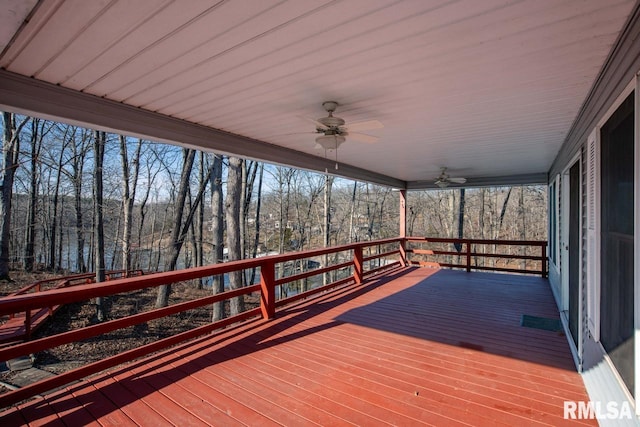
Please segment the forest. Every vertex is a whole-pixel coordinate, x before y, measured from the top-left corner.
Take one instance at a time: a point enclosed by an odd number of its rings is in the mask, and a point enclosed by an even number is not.
[[[393,189],[323,174],[144,140],[5,112],[3,118],[0,214],[0,278],[9,279],[12,271],[95,272],[98,282],[107,270],[166,271],[264,255],[398,236],[399,193]],[[431,190],[408,192],[407,234],[415,236],[545,240],[547,227],[546,186],[519,186],[514,187]],[[229,277],[232,287],[241,286],[251,279],[246,277]],[[165,306],[170,288],[158,293],[158,306]]]

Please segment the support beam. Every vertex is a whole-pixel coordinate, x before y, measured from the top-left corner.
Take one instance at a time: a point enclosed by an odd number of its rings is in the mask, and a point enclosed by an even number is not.
[[[547,173],[535,173],[533,174],[528,174],[501,176],[475,177],[468,177],[466,183],[462,186],[466,188],[490,187],[497,186],[530,185],[545,185],[549,182]],[[424,190],[431,189],[442,190],[432,181],[409,181],[406,188],[409,190]],[[454,189],[462,187],[457,185],[452,185],[447,189]]]
[[[407,265],[406,248],[407,241],[403,239],[407,237],[406,235],[406,229],[407,207],[406,199],[407,195],[407,191],[402,188],[399,192],[399,237],[403,238],[400,243],[401,263],[405,266]]]
[[[406,227],[407,207],[406,200],[407,194],[406,190],[400,190],[399,193],[399,237],[406,238]]]
[[[358,285],[363,283],[364,273],[364,264],[363,251],[361,246],[357,246],[359,247],[354,248],[354,270],[353,274],[355,282]]]
[[[261,266],[260,271],[261,302],[260,306],[262,315],[264,319],[271,319],[275,317],[275,262],[267,262]]]
[[[0,69],[0,109],[80,126],[203,150],[232,155],[324,173],[335,171],[335,162],[331,160],[246,137],[201,125],[59,86]],[[368,170],[342,163],[336,174],[359,181],[364,181],[397,188],[405,188],[407,182]]]

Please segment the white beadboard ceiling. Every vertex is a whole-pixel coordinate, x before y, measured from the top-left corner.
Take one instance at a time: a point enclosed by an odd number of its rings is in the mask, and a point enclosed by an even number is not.
[[[302,117],[318,118],[326,115],[321,102],[332,100],[340,104],[335,114],[349,122],[377,119],[385,128],[365,132],[380,138],[375,144],[348,140],[338,150],[338,161],[346,166],[337,172],[349,175],[349,166],[405,182],[432,183],[443,165],[453,174],[474,178],[546,174],[635,3],[631,0],[574,0],[552,1],[528,0],[402,0],[229,0],[40,0],[21,28],[19,24],[33,3],[2,0],[0,4],[0,46],[7,45],[0,57],[2,70],[72,90],[267,143],[269,149],[283,147],[281,162],[287,164],[293,150],[318,157],[318,168],[326,166],[325,153],[315,148],[314,125]],[[239,153],[258,159],[266,159],[259,145]],[[46,115],[72,120],[74,116],[60,109]],[[220,149],[213,140],[198,145],[210,150]],[[0,99],[0,107],[19,110],[19,106]]]

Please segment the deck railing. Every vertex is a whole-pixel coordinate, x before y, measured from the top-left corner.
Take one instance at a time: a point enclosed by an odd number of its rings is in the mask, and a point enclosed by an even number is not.
[[[59,289],[83,284],[87,284],[95,282],[95,273],[81,273],[60,278],[49,278],[40,280],[24,287],[9,296],[22,295],[52,289]],[[51,316],[59,309],[60,305],[51,305],[41,308],[35,312],[30,309],[24,310],[24,335],[28,340],[31,335],[33,323],[37,320],[41,320],[47,315]],[[120,278],[139,276],[143,274],[143,270],[134,270],[130,271],[120,270],[113,270],[105,273],[105,280],[114,280]],[[8,316],[12,319],[19,313],[12,313]],[[0,338],[0,343],[5,342]]]
[[[471,249],[473,244],[484,241],[445,239],[404,238],[394,238],[256,258],[182,270],[114,280],[96,284],[88,284],[0,298],[0,316],[58,305],[88,301],[93,298],[110,296],[175,283],[214,277],[237,271],[259,269],[259,283],[143,312],[55,335],[29,341],[0,349],[0,362],[50,349],[65,344],[80,341],[110,332],[234,298],[259,293],[260,305],[231,317],[203,325],[84,366],[4,394],[0,395],[0,409],[22,400],[91,375],[122,363],[130,361],[250,318],[273,319],[277,307],[341,286],[358,285],[370,278],[406,266],[410,254],[425,254],[425,250],[411,247],[418,242],[463,243],[466,249],[462,256],[467,260],[464,264],[446,263],[439,265],[451,267],[464,267],[468,271],[479,268],[470,264],[470,257],[482,255]],[[276,298],[278,288],[289,284],[302,282],[315,276],[321,278],[322,285],[301,287],[295,295],[280,299]],[[324,266],[307,271],[298,267],[311,258],[324,258]],[[544,257],[544,242],[529,242],[529,246],[542,247]],[[434,255],[447,255],[452,251],[432,251]],[[500,267],[500,271],[511,271]]]
[[[543,277],[547,277],[547,241],[516,240],[464,239],[419,237],[408,237],[406,249],[410,264],[431,267],[459,268],[468,271],[475,270],[530,274],[539,274]],[[427,257],[428,261],[412,259],[411,254],[419,255]]]
[[[277,307],[338,287],[353,284],[361,284],[366,278],[399,268],[404,265],[401,256],[401,238],[390,239],[357,243],[333,247],[230,262],[195,268],[147,275],[93,284],[88,284],[0,298],[0,316],[9,316],[13,314],[53,306],[87,301],[93,298],[110,296],[185,281],[208,278],[242,270],[259,269],[260,283],[237,289],[131,315],[0,349],[0,361],[7,361],[17,357],[32,354],[65,344],[80,341],[120,329],[141,324],[157,319],[253,293],[260,293],[260,306],[228,318],[195,328],[87,365],[4,394],[0,395],[0,409],[22,400],[80,379],[109,368],[206,334],[229,325],[252,318],[273,318]],[[329,283],[280,300],[275,299],[277,287],[303,280],[315,275],[330,275],[347,269],[352,273],[347,277],[335,274],[336,280],[328,278],[321,281]],[[325,257],[333,263],[310,271],[287,270],[283,266],[291,262],[316,257]]]

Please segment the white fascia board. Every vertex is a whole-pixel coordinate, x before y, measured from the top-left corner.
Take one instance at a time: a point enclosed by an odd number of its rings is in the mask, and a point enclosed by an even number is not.
[[[18,113],[115,133],[184,146],[201,150],[258,160],[276,164],[325,173],[401,189],[405,189],[407,182],[368,170],[342,163],[336,172],[334,161],[261,141],[211,128],[66,88],[6,71],[0,69],[0,109]]]
[[[521,185],[548,185],[548,173],[539,173],[516,175],[489,177],[468,178],[465,184],[461,185],[452,184],[444,189],[472,188],[487,187],[514,186]],[[407,190],[425,190],[434,189],[441,190],[433,181],[409,181],[407,184]]]

